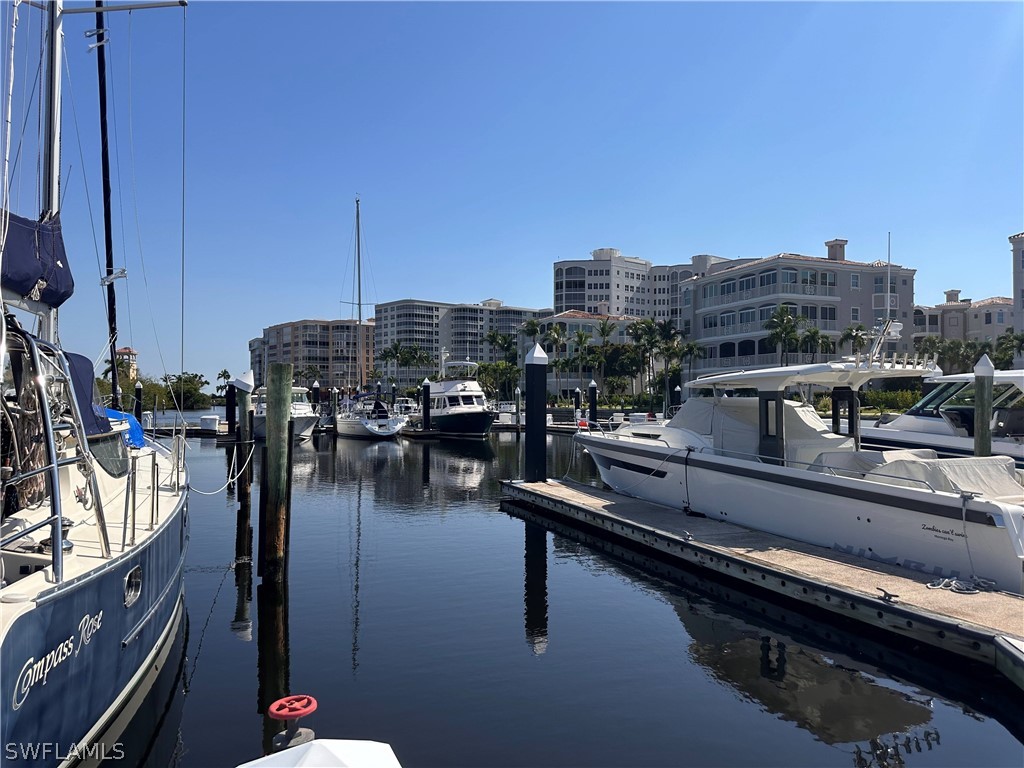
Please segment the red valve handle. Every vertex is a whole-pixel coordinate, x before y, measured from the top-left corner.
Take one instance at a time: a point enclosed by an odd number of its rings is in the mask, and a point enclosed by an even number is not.
[[[312,696],[302,694],[292,695],[275,701],[268,710],[268,714],[272,719],[281,720],[294,720],[309,715],[317,709],[317,702]]]

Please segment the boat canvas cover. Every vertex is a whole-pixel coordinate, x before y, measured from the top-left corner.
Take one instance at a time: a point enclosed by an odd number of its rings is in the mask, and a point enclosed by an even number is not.
[[[65,353],[70,367],[74,390],[86,435],[103,434],[111,431],[110,423],[103,408],[95,403],[93,396],[95,385],[94,367],[91,360],[83,355],[72,353]]]
[[[1015,504],[1024,504],[1024,488],[1017,482],[1013,458],[1006,456],[896,460],[868,472],[865,479],[896,485],[920,488],[927,487],[935,491],[957,493],[961,490],[979,492],[987,499],[1003,501]]]
[[[10,212],[9,228],[2,258],[2,273],[0,277],[0,285],[21,297],[41,302],[52,308],[57,308],[73,294],[74,282],[66,254],[59,217],[46,223],[36,222]]]

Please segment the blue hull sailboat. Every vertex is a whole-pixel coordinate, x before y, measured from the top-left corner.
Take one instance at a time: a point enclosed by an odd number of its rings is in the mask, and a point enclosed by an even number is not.
[[[4,765],[64,765],[117,757],[118,743],[104,743],[104,733],[141,698],[164,661],[184,619],[183,568],[188,539],[188,475],[183,461],[184,439],[177,436],[169,448],[143,437],[122,413],[104,411],[96,399],[93,361],[62,348],[56,333],[57,309],[72,296],[73,282],[60,224],[59,157],[61,23],[67,11],[57,1],[46,6],[48,51],[47,126],[43,158],[43,211],[35,221],[11,214],[5,199],[0,254],[4,316],[0,328],[3,376],[0,416],[0,734]]]

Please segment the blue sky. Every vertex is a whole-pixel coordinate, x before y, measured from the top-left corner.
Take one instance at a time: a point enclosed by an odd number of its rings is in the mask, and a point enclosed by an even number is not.
[[[248,367],[247,341],[269,325],[294,319],[351,317],[354,198],[362,198],[367,303],[408,297],[470,303],[493,297],[518,306],[552,305],[551,263],[610,246],[657,263],[682,263],[698,252],[741,258],[786,252],[825,255],[824,241],[844,237],[852,260],[884,259],[890,230],[893,262],[917,269],[916,301],[936,304],[949,287],[975,299],[1012,292],[1008,236],[1024,230],[1024,15],[1021,3],[297,3],[192,1],[185,25],[186,148],[184,368],[213,379],[223,367],[236,374]],[[122,342],[139,349],[142,372],[155,377],[180,368],[182,10],[108,14],[117,121],[117,263],[128,267],[130,281],[117,283]],[[93,17],[68,18],[65,33],[78,133],[65,103],[65,228],[78,288],[61,317],[64,345],[101,358],[105,328],[97,263],[82,183],[87,177],[99,233],[99,172],[94,59],[82,34]],[[14,210],[31,216],[32,166],[24,164]],[[19,40],[38,29],[22,7]]]

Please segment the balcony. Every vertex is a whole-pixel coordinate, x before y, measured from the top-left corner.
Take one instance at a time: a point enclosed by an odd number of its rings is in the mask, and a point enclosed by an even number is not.
[[[838,297],[836,286],[789,284],[774,284],[743,291],[739,291],[702,300],[698,311],[734,304],[751,302],[770,296],[811,296],[831,298]]]

